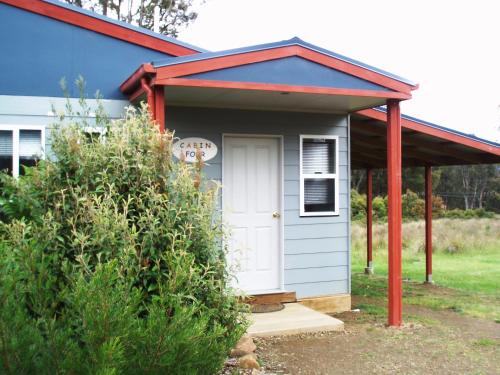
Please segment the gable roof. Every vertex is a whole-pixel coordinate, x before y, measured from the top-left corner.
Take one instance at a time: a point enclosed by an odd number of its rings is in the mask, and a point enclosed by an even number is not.
[[[143,28],[134,26],[128,23],[112,19],[84,9],[55,0],[0,0],[0,3],[2,3],[64,22],[131,43],[135,44],[174,56],[183,56],[207,51],[198,47],[182,42],[174,38],[159,34]]]
[[[268,91],[275,91],[332,95],[379,98],[378,102],[372,102],[359,105],[357,109],[366,108],[382,104],[379,99],[390,98],[403,100],[411,98],[411,92],[419,86],[403,78],[305,42],[298,38],[293,38],[289,40],[217,52],[208,52],[165,60],[159,60],[144,64],[121,85],[122,92],[130,96],[137,88],[142,77],[147,76],[153,85],[217,88]],[[323,72],[330,71],[330,78],[318,84],[318,77],[291,82],[290,77],[282,82],[276,82],[274,62],[286,60],[289,64],[285,67],[303,76],[309,76],[314,66],[323,68]],[[255,68],[252,82],[248,70]],[[298,60],[309,63],[309,68],[303,64],[297,64]],[[211,75],[198,75],[211,72]]]
[[[417,84],[407,79],[383,70],[325,49],[304,41],[297,37],[294,37],[288,40],[245,47],[214,52],[206,52],[188,56],[184,56],[173,59],[165,60],[153,61],[152,65],[157,68],[170,66],[199,61],[208,60],[254,52],[270,50],[286,47],[291,47],[296,46],[343,62],[349,65],[361,68],[374,73],[402,83],[411,87],[414,89],[419,88]]]

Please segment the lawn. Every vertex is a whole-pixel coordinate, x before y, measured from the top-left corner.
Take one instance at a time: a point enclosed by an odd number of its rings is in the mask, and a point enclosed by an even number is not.
[[[403,223],[403,270],[405,303],[416,304],[438,309],[450,309],[473,316],[496,320],[500,320],[500,218],[491,219],[445,219],[435,220],[433,224],[433,240],[434,244],[433,265],[433,279],[437,288],[425,287],[421,285],[425,277],[424,221]],[[366,232],[363,224],[354,223],[352,229],[352,295],[382,298],[386,296],[387,254],[387,224],[374,224],[374,255],[375,277],[367,277],[362,274],[365,267],[366,257]]]

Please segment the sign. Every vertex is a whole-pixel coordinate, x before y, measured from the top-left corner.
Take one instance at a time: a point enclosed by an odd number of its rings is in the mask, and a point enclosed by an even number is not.
[[[187,162],[192,163],[196,162],[196,156],[197,150],[200,150],[203,161],[207,161],[213,158],[217,155],[218,150],[216,145],[211,141],[203,138],[193,137],[181,139],[174,143],[173,148],[173,153],[177,158],[181,160],[183,159]]]

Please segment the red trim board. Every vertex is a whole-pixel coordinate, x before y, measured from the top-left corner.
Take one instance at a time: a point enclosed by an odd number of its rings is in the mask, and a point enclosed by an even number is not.
[[[370,90],[366,90],[320,87],[303,86],[280,84],[273,84],[246,82],[190,79],[180,78],[171,78],[163,79],[155,78],[154,85],[174,86],[195,87],[226,88],[248,90],[287,92],[318,94],[352,96],[373,97],[403,99],[410,99],[411,95],[399,92],[393,92]]]

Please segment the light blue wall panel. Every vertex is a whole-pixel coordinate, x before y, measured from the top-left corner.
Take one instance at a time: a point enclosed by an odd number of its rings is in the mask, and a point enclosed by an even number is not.
[[[348,237],[330,237],[326,238],[304,239],[286,240],[285,254],[304,254],[322,252],[333,252],[338,251],[345,252],[348,247]]]
[[[344,293],[349,293],[349,228],[348,194],[349,190],[347,116],[323,114],[248,111],[243,111],[224,109],[213,109],[168,107],[166,111],[166,127],[176,130],[176,136],[183,138],[195,136],[206,138],[214,142],[219,147],[219,155],[210,161],[205,170],[206,176],[221,181],[222,165],[221,151],[222,147],[222,134],[259,134],[282,135],[284,148],[284,204],[285,272],[284,276],[286,289],[296,291],[299,298],[303,297]],[[330,134],[339,136],[340,163],[339,172],[340,204],[340,215],[332,217],[299,217],[299,134]]]
[[[312,283],[284,284],[287,290],[294,290],[298,296],[306,297],[311,297],[327,295],[336,294],[344,294],[349,288],[349,280],[342,280],[340,281],[312,282]]]
[[[348,254],[342,250],[338,252],[329,252],[307,253],[307,256],[302,256],[305,254],[287,254],[285,261],[285,270],[298,269],[308,269],[322,267],[333,267],[341,265],[348,266]]]

